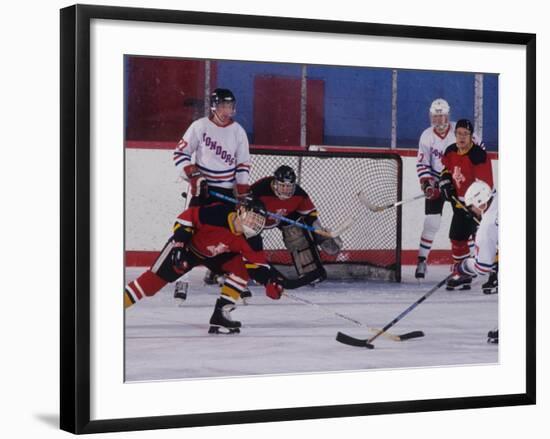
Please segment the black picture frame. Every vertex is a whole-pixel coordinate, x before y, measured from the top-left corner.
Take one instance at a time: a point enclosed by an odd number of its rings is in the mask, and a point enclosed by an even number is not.
[[[74,433],[89,433],[281,421],[397,413],[536,404],[536,271],[535,224],[536,172],[536,38],[534,34],[320,20],[133,8],[75,5],[61,10],[60,42],[61,56],[60,70],[61,98],[61,276],[60,425],[62,429]],[[187,414],[137,418],[90,420],[90,413],[90,213],[90,23],[92,19],[119,20],[297,31],[445,40],[459,42],[479,42],[517,45],[526,47],[526,143],[527,147],[526,238],[526,320],[525,393],[488,396],[308,407],[216,413]]]

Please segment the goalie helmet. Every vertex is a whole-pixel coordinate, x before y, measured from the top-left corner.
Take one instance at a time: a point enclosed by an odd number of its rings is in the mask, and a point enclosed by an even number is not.
[[[246,238],[250,238],[259,234],[263,229],[265,225],[267,211],[263,202],[256,198],[248,197],[238,208],[238,214],[243,232]]]
[[[436,128],[440,130],[446,130],[449,124],[450,111],[450,107],[448,103],[445,99],[439,98],[433,101],[430,107],[429,111],[431,124]]]
[[[291,198],[294,194],[296,186],[296,181],[297,179],[296,174],[292,168],[286,165],[282,165],[275,170],[274,174],[274,178],[272,183],[272,187],[275,194],[279,199],[287,199]]]
[[[493,195],[493,192],[490,186],[485,182],[481,180],[475,180],[468,188],[465,194],[465,202],[466,206],[470,207],[474,207],[481,210],[485,210],[487,204],[491,199]]]

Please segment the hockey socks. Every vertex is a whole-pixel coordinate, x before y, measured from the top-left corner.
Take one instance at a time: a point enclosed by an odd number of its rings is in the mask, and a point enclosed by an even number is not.
[[[124,305],[126,309],[145,297],[152,296],[165,286],[168,282],[161,278],[150,270],[147,270],[135,280],[131,282],[125,287],[124,296]]]

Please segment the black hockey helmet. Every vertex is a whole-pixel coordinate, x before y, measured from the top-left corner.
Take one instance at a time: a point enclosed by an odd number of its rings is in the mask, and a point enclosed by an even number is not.
[[[469,134],[473,134],[474,130],[474,127],[471,121],[467,119],[461,119],[456,122],[455,131],[459,128],[464,128],[466,129],[471,133]]]
[[[229,89],[217,88],[212,92],[210,99],[210,105],[213,110],[217,107],[216,106],[222,103],[231,103],[236,104],[236,100],[234,94]]]
[[[274,174],[274,178],[272,182],[272,187],[273,191],[278,198],[283,200],[291,198],[294,194],[296,186],[296,181],[297,179],[295,171],[290,167],[286,165],[282,165],[275,170]]]
[[[295,172],[291,167],[286,165],[282,165],[275,170],[274,175],[275,179],[280,182],[285,183],[295,183],[297,178]]]
[[[267,212],[267,210],[265,204],[258,198],[250,196],[248,196],[241,205],[247,210],[266,216]]]

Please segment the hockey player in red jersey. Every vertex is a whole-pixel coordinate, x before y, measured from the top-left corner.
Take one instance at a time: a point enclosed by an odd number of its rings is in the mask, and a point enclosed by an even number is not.
[[[470,249],[468,243],[469,238],[475,236],[476,226],[473,216],[463,209],[464,199],[467,188],[476,180],[481,180],[493,187],[492,167],[486,151],[472,141],[474,127],[468,119],[461,119],[456,124],[455,129],[456,143],[449,146],[444,153],[442,160],[444,168],[441,173],[439,187],[446,200],[450,202],[453,208],[453,215],[449,233],[449,237],[451,241],[453,263],[459,263],[470,256]],[[473,277],[459,273],[455,270],[452,277],[447,281],[447,289],[453,290],[458,287],[462,289],[469,289]]]
[[[322,230],[326,230],[320,223],[318,212],[315,206],[306,191],[296,182],[297,178],[295,171],[290,166],[282,165],[276,169],[273,175],[259,180],[250,187],[252,195],[263,202],[269,212],[273,212],[295,221],[299,221]],[[332,256],[339,254],[342,247],[342,240],[338,238],[331,238],[308,232],[296,226],[285,223],[273,218],[267,217],[265,229],[271,229],[277,227],[282,230],[284,243],[292,256],[297,273],[299,277],[317,270],[319,280],[326,278],[326,273],[321,263],[316,246],[326,253]],[[257,235],[249,240],[252,248],[259,250],[263,248],[261,235]]]
[[[265,286],[267,296],[273,299],[280,299],[283,289],[281,276],[267,262],[263,251],[252,250],[246,240],[260,233],[265,224],[265,206],[258,200],[251,199],[246,203],[237,207],[219,203],[208,206],[191,207],[178,216],[173,228],[173,234],[164,247],[153,265],[136,279],[125,286],[124,301],[126,309],[146,297],[153,296],[167,284],[174,282],[183,275],[197,266],[204,265],[214,272],[224,274],[224,281],[211,318],[209,333],[221,333],[220,328],[228,333],[238,333],[241,323],[232,319],[229,313],[234,310],[242,292],[246,289],[249,277]]]

